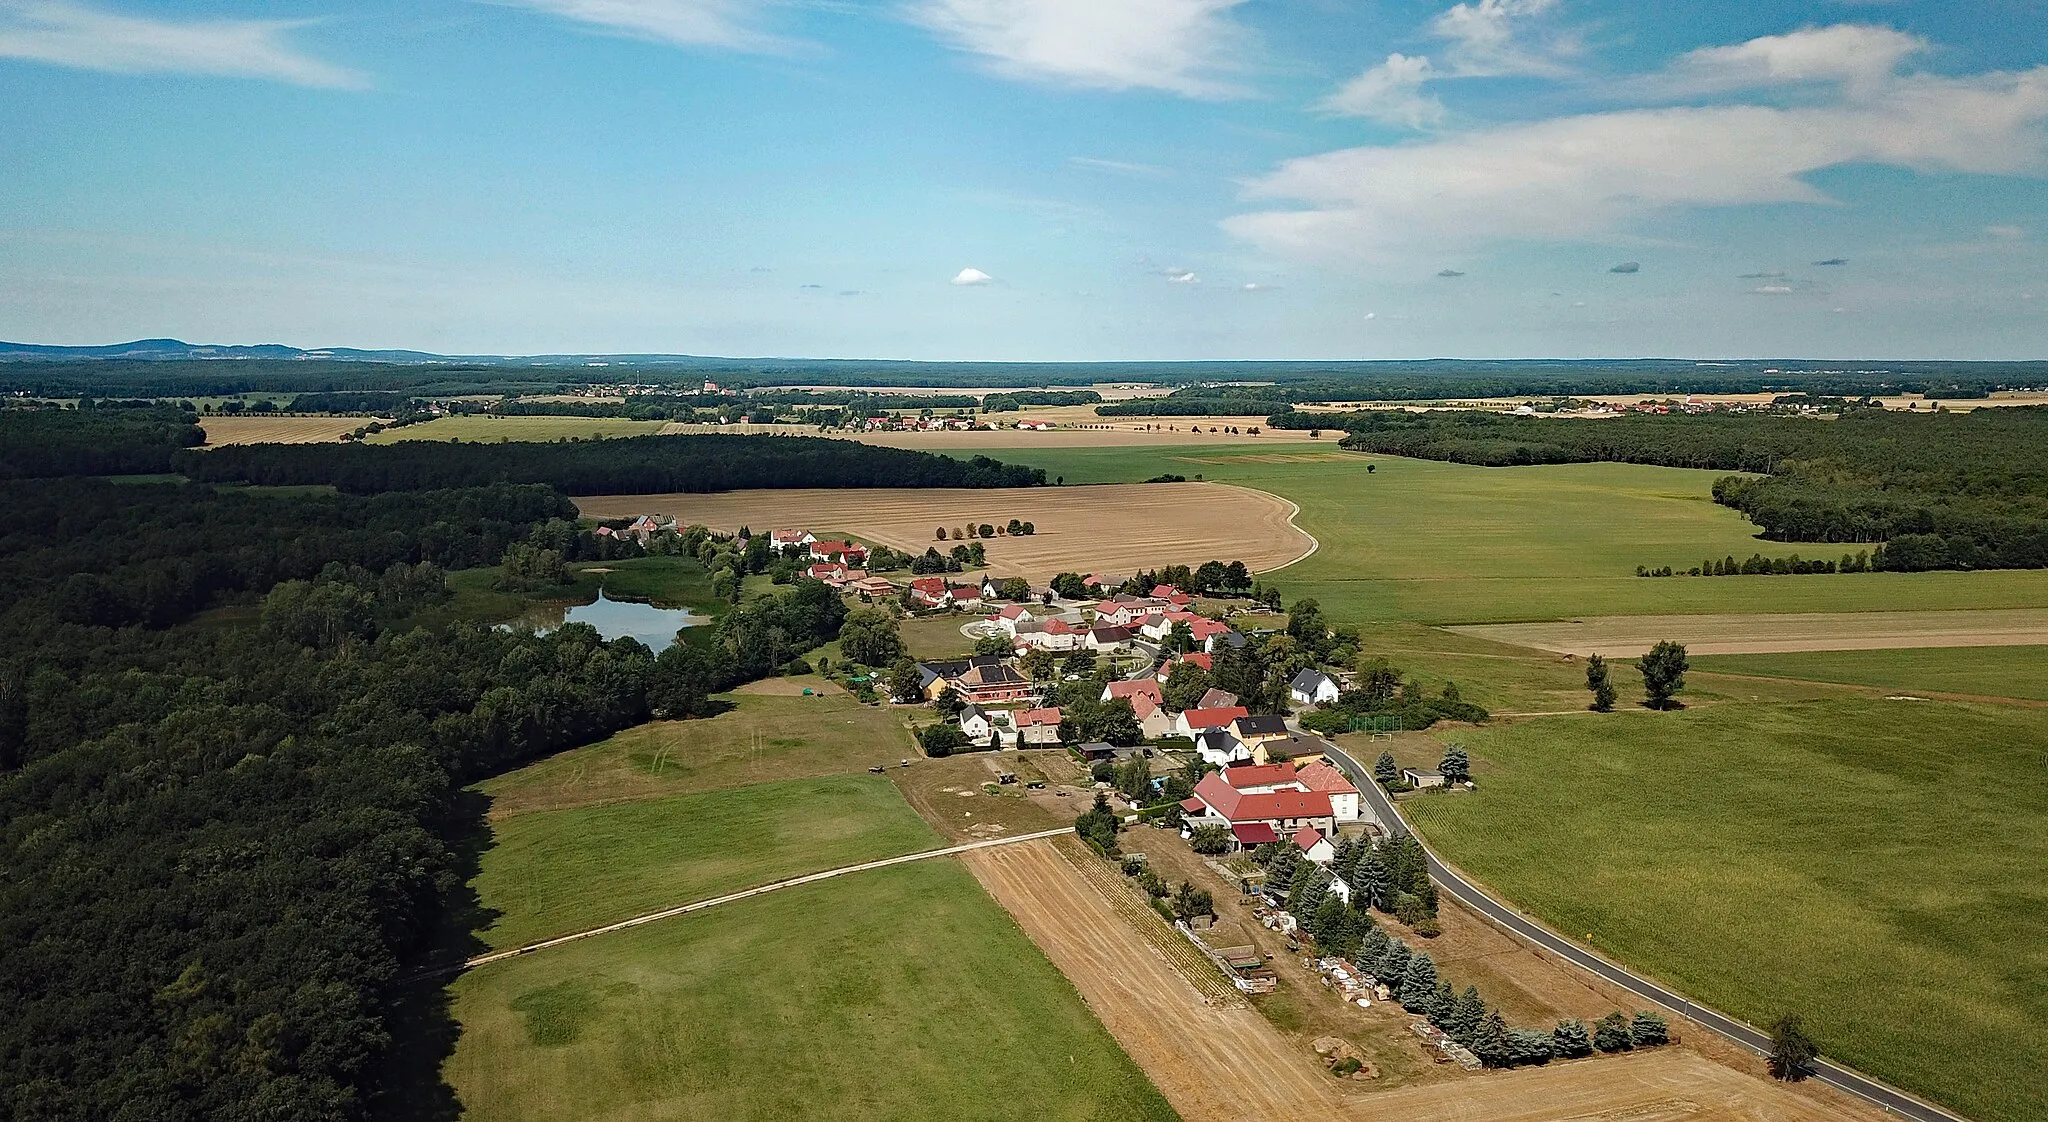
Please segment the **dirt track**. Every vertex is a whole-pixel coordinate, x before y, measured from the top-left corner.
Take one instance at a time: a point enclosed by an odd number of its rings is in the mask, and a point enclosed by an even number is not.
[[[1293,525],[1293,505],[1264,492],[1212,483],[1180,483],[965,490],[835,489],[577,497],[576,504],[587,517],[616,518],[655,512],[727,532],[740,528],[803,527],[818,533],[847,533],[916,554],[936,545],[944,553],[960,542],[935,540],[937,527],[958,528],[969,523],[1006,524],[1011,518],[1034,523],[1037,533],[1028,537],[1000,536],[982,541],[993,571],[1043,581],[1064,570],[1124,574],[1176,563],[1198,565],[1207,560],[1242,560],[1255,572],[1283,566],[1312,550],[1315,541]]]
[[[1896,611],[1849,613],[1691,615],[1612,617],[1541,623],[1456,626],[1446,630],[1480,638],[1562,653],[1628,658],[1647,652],[1659,640],[1683,641],[1694,655],[1948,647],[2048,645],[2048,607],[1998,610]]]
[[[1072,982],[1098,1016],[1187,1122],[1234,1122],[1246,1118],[1334,1118],[1364,1122],[1622,1122],[1834,1122],[1882,1117],[1827,1092],[1794,1091],[1719,1064],[1681,1046],[1505,1073],[1485,1073],[1397,1090],[1374,1091],[1367,1085],[1339,1083],[1325,1074],[1307,1047],[1290,1039],[1253,1009],[1206,1004],[1185,978],[1159,956],[1046,840],[967,854],[960,858]]]

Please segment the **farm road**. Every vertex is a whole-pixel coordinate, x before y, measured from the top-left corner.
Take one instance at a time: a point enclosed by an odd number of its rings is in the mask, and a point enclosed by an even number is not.
[[[713,898],[694,902],[591,929],[545,940],[524,946],[471,957],[459,965],[428,972],[421,976],[472,969],[530,953],[700,911],[777,891],[864,871],[1058,836],[1073,832],[1068,827],[1009,837],[976,842],[861,863],[774,882]]]
[[[1759,1054],[1769,1054],[1770,1036],[1743,1021],[1707,1008],[1582,948],[1487,894],[1424,846],[1431,877],[1451,896],[1514,934],[1626,990],[1672,1010]],[[1915,1122],[1963,1122],[1961,1117],[1840,1065],[1818,1058],[1812,1067],[1815,1079]],[[1325,741],[1324,752],[1348,772],[1377,817],[1389,828],[1411,832],[1390,795],[1372,779],[1371,773],[1340,747]]]

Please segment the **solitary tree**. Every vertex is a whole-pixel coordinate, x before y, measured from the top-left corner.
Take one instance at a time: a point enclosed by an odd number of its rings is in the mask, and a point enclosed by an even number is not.
[[[891,670],[888,683],[892,698],[901,703],[910,703],[924,700],[923,685],[916,663],[906,655],[897,660]]]
[[[1457,784],[1467,782],[1470,778],[1470,766],[1468,754],[1461,745],[1454,743],[1448,745],[1440,763],[1439,770],[1447,784]]]
[[[1602,656],[1595,654],[1590,656],[1586,665],[1586,681],[1588,690],[1594,695],[1589,708],[1596,712],[1608,712],[1612,710],[1616,695],[1610,677],[1608,665]]]
[[[1811,1071],[1811,1064],[1817,1053],[1816,1045],[1804,1032],[1801,1017],[1788,1013],[1773,1023],[1771,1030],[1772,1045],[1768,1060],[1769,1070],[1775,1078],[1788,1081],[1803,1080]]]
[[[1373,770],[1375,780],[1384,786],[1390,786],[1398,782],[1400,778],[1398,765],[1389,751],[1383,753],[1375,762]]]
[[[1654,709],[1664,710],[1678,707],[1672,696],[1684,688],[1684,675],[1689,667],[1686,649],[1682,644],[1667,640],[1658,643],[1637,662],[1644,679],[1648,706]]]

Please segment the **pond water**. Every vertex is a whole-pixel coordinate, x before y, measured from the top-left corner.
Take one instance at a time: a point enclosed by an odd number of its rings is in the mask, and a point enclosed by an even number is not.
[[[590,604],[573,606],[558,604],[537,605],[517,621],[519,625],[545,634],[567,623],[591,624],[606,640],[633,637],[657,653],[672,645],[679,630],[708,623],[709,618],[683,609],[666,609],[639,602],[609,600],[600,588],[599,598]]]

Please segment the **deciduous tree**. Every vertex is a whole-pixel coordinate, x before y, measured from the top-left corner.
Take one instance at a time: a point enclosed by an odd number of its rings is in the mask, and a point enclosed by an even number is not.
[[[1637,662],[1644,681],[1648,706],[1653,709],[1670,709],[1678,706],[1673,696],[1684,689],[1684,676],[1689,667],[1686,648],[1677,642],[1667,640],[1658,643]]]

